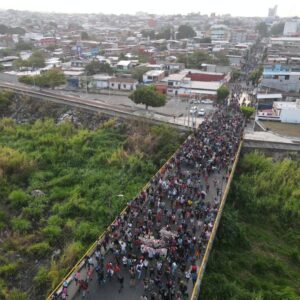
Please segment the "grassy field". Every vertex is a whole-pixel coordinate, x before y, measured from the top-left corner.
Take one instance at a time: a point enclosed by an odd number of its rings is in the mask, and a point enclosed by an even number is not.
[[[277,122],[265,121],[261,121],[261,122],[265,128],[269,128],[269,130],[270,130],[281,135],[295,137],[300,138],[300,124],[289,124]]]
[[[164,126],[150,127],[144,124],[128,125],[117,123],[112,119],[103,124],[101,128],[93,131],[75,127],[72,123],[67,122],[57,125],[52,119],[39,120],[32,124],[17,125],[12,119],[0,119],[0,230],[1,236],[0,259],[0,299],[12,300],[35,299],[44,299],[48,291],[56,285],[77,260],[94,241],[121,210],[139,191],[155,173],[159,167],[176,149],[183,139],[176,131]],[[51,259],[55,250],[61,252],[55,259]],[[117,197],[120,193],[125,197]]]
[[[235,176],[232,189],[224,212],[213,249],[202,284],[200,300],[225,300],[229,299],[258,300],[300,300],[300,223],[299,219],[300,213],[300,191],[299,186],[300,174],[299,161],[292,161],[286,160],[275,163],[270,159],[258,154],[249,154],[244,157],[240,163],[238,172]]]

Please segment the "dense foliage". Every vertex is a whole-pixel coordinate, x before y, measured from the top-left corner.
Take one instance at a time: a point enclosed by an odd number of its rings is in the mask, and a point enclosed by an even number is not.
[[[60,69],[54,68],[42,73],[39,75],[32,76],[26,75],[20,76],[18,80],[23,83],[30,85],[33,85],[41,87],[53,88],[58,86],[61,85],[65,84],[65,75]]]
[[[220,299],[225,300],[229,299],[260,300],[297,300],[300,296],[300,190],[300,162],[287,159],[276,162],[258,153],[247,154],[241,161],[238,172],[234,179],[232,189],[228,199],[214,246],[202,284],[200,299]]]
[[[154,86],[140,86],[142,87],[138,87],[134,92],[132,92],[129,96],[130,99],[137,104],[143,104],[147,107],[145,108],[148,109],[148,106],[154,107],[158,107],[163,106],[166,104],[166,96],[160,92],[156,91]]]
[[[0,299],[43,299],[48,290],[59,282],[66,272],[100,234],[127,202],[132,199],[170,154],[171,155],[182,140],[178,133],[168,127],[153,127],[143,124],[128,127],[113,120],[107,121],[100,129],[93,131],[75,127],[72,123],[67,122],[57,125],[50,119],[36,121],[34,124],[17,125],[12,119],[1,119],[0,124],[0,228],[1,234],[0,263]],[[18,290],[11,291],[13,287],[18,287]],[[121,193],[125,197],[117,197]],[[60,254],[53,254],[59,250]]]

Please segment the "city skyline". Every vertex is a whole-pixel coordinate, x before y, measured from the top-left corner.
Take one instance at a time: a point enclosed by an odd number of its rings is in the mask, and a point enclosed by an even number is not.
[[[278,5],[278,10],[277,12],[280,17],[291,17],[300,15],[300,5],[299,0],[290,0],[286,1],[280,0],[269,0],[261,1],[255,0],[247,2],[243,2],[243,5],[236,5],[236,1],[232,0],[228,0],[225,2],[221,0],[214,0],[207,3],[200,3],[196,0],[186,0],[183,5],[175,2],[167,1],[162,2],[157,0],[153,0],[149,3],[141,2],[137,0],[131,0],[107,3],[104,6],[96,0],[87,0],[83,2],[79,1],[73,1],[71,6],[70,2],[54,0],[50,2],[38,2],[35,0],[27,0],[26,2],[21,0],[12,0],[8,2],[0,4],[0,9],[9,9],[33,11],[44,12],[67,13],[93,13],[116,14],[134,14],[140,11],[148,13],[168,15],[177,14],[186,14],[194,12],[199,12],[202,14],[207,14],[216,13],[217,15],[230,14],[233,16],[250,17],[264,17],[268,15],[268,9]]]

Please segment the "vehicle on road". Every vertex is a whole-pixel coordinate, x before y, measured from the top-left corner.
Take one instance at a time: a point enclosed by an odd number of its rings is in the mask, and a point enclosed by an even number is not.
[[[204,116],[205,114],[205,110],[204,109],[200,109],[197,114],[199,115],[197,116]]]
[[[205,99],[200,101],[202,102],[200,103],[205,104],[213,104],[213,101],[209,99]]]

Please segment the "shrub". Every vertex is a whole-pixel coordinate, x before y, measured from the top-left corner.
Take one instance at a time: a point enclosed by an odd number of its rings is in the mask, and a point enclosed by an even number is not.
[[[98,229],[95,225],[94,227],[90,222],[81,222],[75,231],[75,238],[85,243],[90,243],[92,242],[98,237],[99,233]]]
[[[42,258],[47,256],[51,251],[51,249],[48,243],[46,242],[41,242],[32,245],[27,249],[27,253],[31,256],[35,258]]]
[[[31,224],[30,221],[21,218],[13,217],[11,221],[12,226],[13,230],[18,232],[20,233],[24,233],[28,232],[31,228]]]
[[[15,190],[11,192],[9,196],[9,199],[12,205],[15,209],[19,209],[27,205],[29,197],[28,196],[24,191],[20,190]]]
[[[2,266],[0,266],[0,276],[4,277],[2,278],[10,279],[15,276],[16,276],[17,268],[18,267],[16,263],[10,263]]]
[[[28,299],[27,294],[28,293],[19,290],[15,288],[13,288],[13,289],[9,291],[9,293],[6,298],[6,300],[26,300]]]
[[[62,231],[60,227],[55,225],[47,225],[42,231],[43,234],[46,240],[52,245],[53,245],[58,241],[61,236]]]
[[[51,280],[50,280],[48,271],[44,266],[40,266],[38,271],[36,275],[33,280],[34,283],[36,288],[41,291],[43,291],[47,290],[50,286]]]

